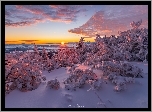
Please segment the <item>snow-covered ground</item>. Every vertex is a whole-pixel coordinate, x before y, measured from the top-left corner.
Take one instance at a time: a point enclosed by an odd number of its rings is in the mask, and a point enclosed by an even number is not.
[[[144,75],[143,73],[144,78],[136,78],[134,84],[127,84],[127,89],[121,92],[115,92],[114,89],[114,84],[107,80],[107,84],[105,83],[102,84],[102,88],[98,91],[96,91],[96,92],[102,100],[103,104],[104,102],[106,106],[99,104],[100,100],[93,90],[89,90],[90,86],[86,84],[83,88],[77,89],[75,90],[77,91],[67,90],[64,88],[64,84],[62,82],[64,79],[68,77],[67,68],[63,68],[57,69],[49,73],[47,71],[43,71],[43,75],[45,75],[47,79],[46,81],[41,83],[39,87],[35,90],[27,92],[22,92],[16,89],[6,96],[5,97],[5,107],[8,108],[148,108],[148,64],[146,63],[130,62],[133,64],[143,69],[144,73]],[[49,81],[51,79],[57,78],[60,82],[60,89],[56,90],[47,88],[45,82]],[[98,76],[102,76],[102,71],[98,70],[94,70],[94,71]],[[79,64],[79,68],[84,69],[88,67],[81,65],[80,66]]]

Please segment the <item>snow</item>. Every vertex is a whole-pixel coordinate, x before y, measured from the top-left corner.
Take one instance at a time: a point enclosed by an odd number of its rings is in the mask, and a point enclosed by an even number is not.
[[[50,58],[47,55],[46,48],[43,48],[41,56],[35,44],[34,48],[34,52],[28,52],[20,53],[15,51],[13,54],[6,54],[5,67],[5,82],[14,81],[11,85],[5,84],[6,89],[5,92],[5,104],[6,108],[73,108],[139,108],[148,108],[148,43],[148,29],[144,28],[138,29],[142,21],[140,21],[131,23],[132,28],[133,29],[118,33],[121,35],[116,38],[113,34],[108,39],[106,36],[102,38],[98,34],[96,35],[95,44],[88,45],[84,44],[84,37],[81,37],[80,41],[77,43],[77,47],[71,49],[66,46],[62,50],[62,45],[60,50]],[[17,85],[17,89],[15,89]]]
[[[114,91],[114,84],[110,81],[107,79],[105,79],[107,83],[102,83],[101,89],[96,91],[90,90],[89,91],[90,87],[87,83],[81,88],[75,90],[77,91],[70,90],[66,90],[64,87],[63,80],[67,78],[69,76],[68,71],[67,73],[68,68],[61,68],[54,70],[49,73],[47,72],[49,71],[45,71],[44,70],[42,74],[46,76],[46,81],[43,81],[38,88],[32,91],[24,92],[22,92],[16,89],[12,91],[12,92],[5,96],[5,107],[8,108],[148,108],[148,65],[147,63],[135,62],[130,62],[130,63],[139,67],[143,69],[144,75],[143,73],[144,78],[135,78],[135,83],[127,84],[127,89],[121,92],[118,92]],[[55,78],[59,79],[60,84],[60,88],[57,90],[46,87],[47,83],[47,81],[54,79]],[[102,71],[100,70],[94,70],[96,69],[92,70],[97,74],[98,77],[102,76]],[[81,65],[79,64],[77,68],[85,70],[85,69],[90,67],[82,65]],[[105,106],[101,104],[100,100],[97,95],[100,97]]]

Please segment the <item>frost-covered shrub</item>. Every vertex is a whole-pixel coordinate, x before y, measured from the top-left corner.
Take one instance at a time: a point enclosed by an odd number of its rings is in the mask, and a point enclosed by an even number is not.
[[[77,82],[79,77],[77,76],[79,75],[71,75],[63,81],[64,84],[68,84],[72,82]]]
[[[48,86],[51,90],[51,88],[58,90],[60,87],[60,82],[56,79],[52,80],[51,80],[47,82],[47,88]]]
[[[92,89],[98,90],[102,88],[101,87],[103,82],[101,79],[96,79],[98,80],[94,80],[92,84],[90,85],[92,85]]]
[[[123,75],[129,77],[143,77],[142,74],[143,74],[143,70],[140,68],[129,63],[123,63],[122,66],[123,69],[122,70]]]
[[[113,80],[116,75],[117,74],[112,73],[107,76],[107,77],[109,80]]]
[[[68,78],[63,81],[64,84],[68,84],[73,81],[72,80],[72,79],[68,77]]]
[[[58,50],[58,53],[51,57],[50,61],[51,65],[49,68],[49,72],[51,68],[52,71],[52,68],[57,68],[57,69],[61,67],[74,66],[72,65],[76,64],[80,62],[78,55],[78,52],[77,54],[76,49],[72,48],[71,49],[67,47],[64,49],[62,49]]]
[[[72,71],[73,74],[69,75],[70,76],[63,81],[63,82],[66,86],[65,85],[66,89],[69,88],[67,89],[72,89],[73,87],[76,88],[82,88],[87,82],[89,85],[89,81],[93,80],[91,81],[93,81],[97,80],[97,76],[93,71],[92,69],[87,69],[84,71],[80,69],[74,69],[73,73]]]
[[[72,74],[77,66],[73,66],[71,67],[70,67],[68,71],[71,73],[69,74]]]
[[[125,83],[135,83],[135,79],[131,77],[126,77],[123,79],[127,82]]]
[[[127,82],[124,80],[124,77],[120,76],[114,76],[112,82],[113,83],[117,85],[123,85]]]
[[[112,74],[119,75],[119,76],[132,77],[143,77],[142,74],[143,74],[143,70],[140,68],[129,63],[121,62],[121,63],[118,61],[114,61],[115,60],[111,61],[102,61],[102,64],[99,65],[99,67],[97,67],[97,69],[102,70],[104,76],[108,76],[111,80],[112,78]]]
[[[114,89],[116,91],[122,91],[126,89],[127,82],[128,83],[135,83],[135,82],[134,78],[130,77],[127,77],[117,76],[111,81],[116,85]]]
[[[76,86],[80,88],[81,88],[85,85],[86,79],[85,78],[81,78],[78,82],[77,84],[76,82]]]
[[[41,80],[45,81],[46,80],[46,76],[44,75],[40,77],[43,79]]]
[[[42,69],[40,59],[41,58],[40,55],[34,52],[33,53],[25,52],[24,53],[20,52],[14,52],[16,53],[6,55],[6,59],[11,63],[7,63],[9,64],[5,66],[6,68],[5,76],[5,80],[7,87],[11,91],[15,89],[16,88],[20,90],[21,91],[30,91],[36,89],[41,82],[41,71]],[[10,85],[8,84],[12,82],[12,84]],[[10,89],[11,88],[13,89]]]
[[[73,90],[76,91],[76,85],[74,84],[65,84],[65,89],[69,90]]]
[[[79,69],[75,69],[73,73],[73,75],[77,75],[78,77],[82,77],[83,73],[84,73],[83,70]]]

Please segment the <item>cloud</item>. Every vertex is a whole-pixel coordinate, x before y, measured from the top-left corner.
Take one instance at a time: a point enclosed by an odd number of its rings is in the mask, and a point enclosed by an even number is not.
[[[31,42],[40,41],[38,40],[19,40],[22,41],[27,42]]]
[[[9,13],[6,9],[5,12],[5,17],[11,16],[10,15],[10,11]]]
[[[138,21],[142,19],[142,21],[143,21],[141,26],[144,27],[148,27],[148,6],[139,6],[131,5],[133,6],[124,5],[122,6],[107,6],[105,7],[101,10],[95,13],[86,23],[81,26],[77,28],[75,28],[68,30],[68,32],[78,34],[85,35],[83,36],[95,37],[95,34],[99,34],[102,36],[106,35],[109,36],[114,35],[118,35],[118,31],[124,31],[130,29],[130,23],[133,21]]]
[[[13,21],[9,19],[5,19],[5,23],[9,23],[13,22]]]
[[[35,23],[28,21],[24,21],[22,22],[11,23],[9,22],[5,22],[5,26],[7,27],[8,26],[16,27],[23,26],[30,26],[30,25]]]
[[[68,30],[68,32],[73,33],[80,34],[86,36],[95,36],[95,34],[106,34],[110,32],[112,32],[112,28],[107,26],[110,26],[108,25],[117,24],[113,22],[115,21],[110,21],[112,20],[108,19],[105,21],[104,16],[104,12],[102,11],[97,11],[99,12],[95,12],[97,13],[91,17],[87,22],[78,28],[73,28],[75,29]]]
[[[5,21],[5,23],[6,27],[11,26],[16,27],[25,26],[29,26],[33,24],[38,24],[36,23],[44,22],[48,20],[54,22],[59,22],[70,23],[77,20],[78,14],[82,13],[83,12],[88,11],[84,9],[83,10],[83,6],[71,5],[73,6],[67,5],[33,5],[17,5],[15,6],[10,6],[12,7],[7,6],[7,8],[5,10],[5,19],[11,21]]]
[[[101,32],[107,33],[112,32],[112,30],[102,30]]]
[[[58,8],[58,5],[48,5],[52,8],[56,8],[54,9]]]
[[[9,42],[19,42],[17,41],[5,41],[6,43]]]
[[[86,37],[86,36],[83,38],[93,38],[91,37]]]
[[[16,5],[16,8],[20,10],[24,10],[31,13],[39,15],[37,14],[40,14],[44,13],[44,10],[38,7],[26,5]]]

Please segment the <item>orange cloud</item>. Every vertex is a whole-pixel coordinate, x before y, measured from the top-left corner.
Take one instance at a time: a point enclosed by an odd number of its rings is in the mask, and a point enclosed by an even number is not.
[[[107,33],[112,32],[112,30],[102,30],[101,32]]]

